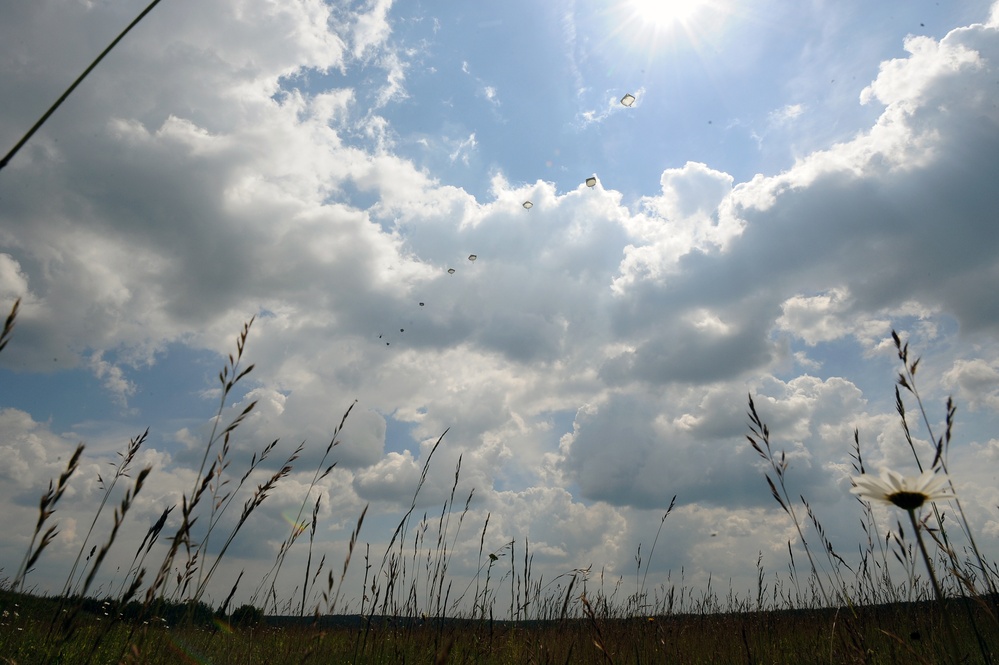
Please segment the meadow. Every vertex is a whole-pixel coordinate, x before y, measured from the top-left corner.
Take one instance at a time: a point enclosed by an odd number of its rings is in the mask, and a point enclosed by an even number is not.
[[[129,440],[112,475],[100,481],[105,492],[60,593],[35,593],[25,580],[58,534],[57,507],[85,452],[82,443],[41,496],[29,546],[16,572],[0,578],[0,657],[3,663],[405,663],[993,663],[999,649],[997,566],[981,555],[946,472],[956,407],[948,400],[944,432],[935,437],[916,388],[917,359],[910,359],[908,345],[893,333],[901,368],[896,385],[896,404],[905,436],[923,476],[917,479],[867,475],[857,432],[850,451],[858,500],[864,508],[864,549],[853,567],[834,550],[805,497],[794,498],[786,491],[787,460],[749,397],[747,441],[769,468],[764,478],[772,496],[796,526],[807,561],[796,561],[789,541],[787,574],[772,576],[757,560],[758,582],[755,597],[688,587],[681,576],[646,588],[639,552],[634,593],[590,570],[571,570],[550,581],[534,577],[530,544],[510,542],[497,552],[483,551],[488,519],[479,532],[478,571],[472,580],[454,578],[448,568],[471,498],[455,500],[460,464],[450,496],[436,516],[414,519],[418,495],[442,436],[428,456],[410,508],[400,520],[384,552],[361,551],[359,536],[367,508],[359,515],[341,567],[312,559],[319,508],[306,503],[249,603],[232,606],[242,573],[223,603],[208,604],[208,585],[236,535],[295,465],[302,446],[281,462],[268,461],[276,442],[260,450],[241,474],[230,468],[233,439],[254,402],[229,421],[223,421],[226,399],[253,368],[242,359],[253,320],[245,324],[218,378],[222,394],[194,485],[147,530],[128,570],[108,585],[93,586],[105,559],[127,521],[129,510],[152,468],[131,468],[147,434]],[[303,581],[290,598],[278,598],[274,583],[292,547],[309,548],[305,571],[292,571]],[[910,431],[903,396],[911,397],[935,447],[932,461],[920,459]],[[870,501],[890,503],[910,517],[909,525],[880,533]],[[314,472],[307,497],[334,468],[339,433],[351,412],[348,408]],[[365,569],[362,589],[342,588],[352,561]],[[0,334],[0,352],[13,336],[19,305],[16,301]],[[936,501],[948,500],[958,517],[944,526]],[[360,597],[359,611],[347,614],[340,610],[345,596]],[[645,561],[650,560],[674,504],[670,503]],[[112,504],[109,533],[97,534],[96,525]],[[960,531],[964,545],[959,553],[947,529]],[[226,523],[220,518],[231,508],[239,517]],[[212,533],[223,523],[236,525],[222,535]]]

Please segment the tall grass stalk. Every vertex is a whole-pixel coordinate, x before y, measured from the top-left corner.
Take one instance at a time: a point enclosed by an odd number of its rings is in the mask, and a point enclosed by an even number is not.
[[[943,436],[935,437],[932,425],[916,384],[915,378],[921,358],[910,361],[908,341],[904,342],[893,328],[892,337],[902,369],[898,376],[895,389],[896,409],[899,415],[905,438],[920,471],[925,470],[916,450],[906,419],[905,405],[898,390],[899,386],[908,391],[916,400],[920,416],[934,449],[934,456],[929,468],[942,470],[948,479],[948,483],[959,518],[959,525],[973,552],[983,580],[994,608],[999,609],[999,593],[994,579],[980,552],[950,475],[948,467],[948,455],[955,421],[956,407],[949,396],[946,403],[945,430]],[[944,520],[935,503],[930,503],[937,527],[934,539],[939,539],[940,549],[948,559],[952,571],[960,580],[968,580],[972,577],[961,572],[963,566],[952,546],[944,524]],[[986,663],[991,663],[992,659],[974,617],[974,613],[967,594],[959,584],[957,591],[975,634],[979,649]],[[944,595],[935,575],[912,509],[909,515],[936,596],[942,605]],[[954,642],[953,629],[948,622],[948,636]],[[970,592],[977,595],[975,589]]]
[[[939,467],[949,478],[948,457],[956,409],[952,399],[948,398],[946,405],[945,434],[938,438],[934,436],[933,428],[916,385],[915,377],[921,358],[917,358],[910,363],[908,342],[903,343],[896,331],[892,329],[892,338],[903,368],[897,379],[897,385],[905,389],[916,399],[920,416],[935,450],[931,468]],[[980,552],[958,496],[951,479],[948,484],[955,496],[954,503],[960,519],[960,526],[972,549],[988,591],[994,596],[999,595],[995,580]],[[896,386],[896,407],[900,417],[904,433],[919,470],[923,472],[923,465],[916,451],[906,420],[904,403]],[[945,545],[945,551],[950,555],[953,551],[949,544],[943,520],[934,504],[932,508],[940,535]],[[955,561],[955,568],[959,567]]]
[[[416,508],[419,494],[426,480],[432,458],[450,428],[447,428],[432,447],[427,456],[409,508],[400,521],[392,535],[387,546],[380,565],[376,573],[376,579],[386,575],[387,584],[382,601],[382,614],[393,613],[388,609],[392,607],[394,611],[400,607],[398,600],[392,593],[397,589],[398,574],[404,573],[404,564],[403,547],[409,527],[411,517]],[[399,545],[399,551],[397,555],[393,550],[397,541]]]
[[[15,324],[16,319],[20,308],[21,298],[16,298],[8,315],[6,318],[2,331],[0,334],[0,351],[2,351],[7,345],[10,340]]]
[[[651,563],[664,523],[675,506],[677,495],[674,494],[667,509],[662,517],[650,550],[641,582],[637,590],[635,602],[635,610],[640,614],[645,608],[646,593],[645,591],[647,578]],[[638,562],[638,570],[641,571],[640,544],[639,545],[639,554],[635,554]]]
[[[76,448],[69,460],[65,469],[60,475],[55,486],[50,479],[48,488],[41,498],[39,504],[39,515],[26,553],[11,584],[12,590],[16,591],[23,585],[24,579],[27,574],[46,548],[54,539],[58,533],[58,527],[56,523],[45,528],[49,520],[55,514],[56,505],[63,495],[68,486],[68,482],[77,469],[84,447],[81,442]]]
[[[149,432],[148,428],[139,436],[131,439],[124,453],[117,453],[121,460],[116,467],[109,483],[105,484],[104,479],[98,473],[98,482],[100,487],[105,490],[93,519],[82,542],[61,593],[62,596],[69,595],[73,582],[74,575],[95,528],[98,520],[103,511],[112,492],[119,479],[129,476],[129,468],[140,448],[147,438]],[[85,571],[81,571],[81,581]],[[91,556],[94,552],[92,549]],[[88,556],[88,560],[92,557]]]
[[[307,527],[301,522],[307,506],[311,501],[311,495],[318,483],[329,475],[336,466],[336,462],[327,464],[328,459],[335,447],[341,443],[339,437],[348,417],[357,401],[348,407],[334,431],[322,457],[318,464],[295,517],[292,521],[290,532],[280,547],[274,564],[271,569],[262,579],[250,602],[255,602],[263,588],[270,582],[267,594],[274,596],[276,592],[276,587],[278,576],[290,549]],[[306,582],[303,586],[303,600],[301,609],[303,615],[305,610],[305,599],[304,594],[308,585],[308,571],[306,571]],[[318,499],[315,507],[318,511]],[[314,525],[316,517],[312,518]]]
[[[777,480],[776,486],[768,472],[765,476],[773,497],[781,507],[791,518],[809,562],[813,581],[818,585],[823,601],[828,606],[832,605],[831,597],[827,594],[807,541],[804,536],[800,522],[786,488],[785,477],[788,466],[785,451],[780,451],[779,459],[771,448],[769,428],[759,416],[751,395],[748,400],[749,404],[750,434],[746,436],[753,448],[770,466]]]

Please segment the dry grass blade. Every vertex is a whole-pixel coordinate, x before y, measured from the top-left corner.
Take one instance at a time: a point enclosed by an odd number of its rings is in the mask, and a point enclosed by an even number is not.
[[[786,513],[791,514],[787,506],[784,502],[777,490],[775,485],[771,479],[768,474],[765,474],[765,478],[770,488],[773,498],[779,503],[782,508]]]
[[[309,592],[311,588],[310,578],[313,550],[316,530],[318,522],[318,514],[323,494],[319,494],[316,499],[312,513],[311,522],[308,556],[305,569],[300,608],[300,616],[304,616],[307,598]],[[316,577],[322,568],[325,561],[325,555],[321,561],[317,569],[316,574],[312,576],[311,582],[314,583]]]
[[[47,491],[42,495],[39,505],[39,515],[33,535],[23,561],[11,584],[11,589],[15,591],[23,584],[24,577],[58,533],[56,525],[51,526],[43,533],[40,542],[38,537],[49,518],[54,514],[55,506],[66,490],[70,478],[77,469],[84,447],[81,442],[77,447],[59,478],[55,488],[50,480]]]
[[[419,494],[425,482],[429,470],[429,466],[432,458],[447,432],[451,428],[447,428],[441,435],[428,454],[422,470],[420,478],[414,493],[411,505],[396,528],[390,540],[383,557],[379,572],[383,571],[391,550],[401,534],[404,534],[410,518],[416,507]]]
[[[104,509],[111,494],[119,479],[129,476],[129,468],[135,457],[148,437],[148,428],[139,436],[131,439],[124,454],[118,453],[121,460],[116,467],[110,482],[105,485],[102,478],[98,474],[99,483],[105,490],[97,510],[80,547],[62,591],[62,595],[66,595],[70,590],[73,584],[73,579],[83,554],[96,526],[98,520]],[[147,469],[144,474],[149,474]]]
[[[195,478],[200,478],[210,456],[213,448],[220,438],[227,441],[227,437],[231,434],[252,410],[256,405],[256,401],[251,402],[231,423],[219,433],[219,429],[228,396],[239,380],[247,375],[253,369],[253,365],[241,371],[239,367],[249,331],[256,317],[252,317],[249,321],[244,324],[241,332],[236,341],[237,355],[228,354],[228,363],[219,374],[219,380],[222,387],[220,399],[206,447]],[[196,486],[192,491],[192,496],[197,490]],[[230,381],[229,376],[235,377]]]
[[[859,441],[859,428],[854,428],[854,444],[850,456],[853,461],[852,463],[852,467],[857,474],[865,474],[865,469]]]
[[[112,546],[135,498],[141,490],[153,467],[147,466],[141,470],[136,479],[134,488],[126,491],[120,505],[114,512],[112,530],[106,541],[101,547],[91,566],[90,571],[79,593],[79,597],[85,597],[93,582],[105,558]],[[63,648],[74,631],[73,625],[82,609],[82,604],[78,603],[72,611],[63,615],[61,624],[61,638],[49,644],[50,654],[55,654],[52,662],[60,662]],[[108,635],[108,629],[98,633],[91,645],[89,653],[85,662],[89,663],[103,641]],[[130,598],[137,592],[142,579],[141,573],[135,577],[126,597]]]
[[[6,319],[2,332],[0,335],[0,352],[6,347],[13,330],[20,305],[21,299],[17,298],[14,303],[11,310]]]
[[[651,548],[649,554],[648,560],[639,591],[639,596],[644,598],[646,581],[654,552],[664,524],[670,514],[675,506],[677,495],[674,494],[667,509],[662,517]]]
[[[831,604],[806,539],[787,491],[785,480],[785,473],[788,467],[788,463],[785,452],[781,450],[779,459],[775,458],[770,444],[768,427],[759,415],[750,394],[749,399],[749,411],[751,436],[749,438],[755,450],[769,463],[777,478],[777,484],[772,480],[768,473],[764,475],[773,496],[791,519],[796,530],[809,562],[812,574],[812,578],[821,594],[824,603]],[[763,446],[757,444],[754,437],[762,440]],[[766,454],[762,453],[765,447]]]
[[[314,491],[319,482],[327,477],[337,465],[335,461],[327,465],[327,460],[335,447],[341,443],[339,437],[352,410],[356,403],[356,399],[345,411],[340,422],[334,430],[326,449],[318,464],[292,524],[291,532],[287,538],[282,544],[271,570],[265,575],[253,597],[256,598],[266,584],[267,580],[271,579],[271,592],[273,592],[276,581],[291,547],[304,530],[302,517]],[[300,608],[300,615],[304,616],[307,592],[310,587],[309,577],[314,539],[318,518],[319,498],[318,496],[312,514],[310,541],[308,558],[309,562],[305,572],[305,580]],[[264,453],[261,458],[270,450],[273,444]]]
[[[346,576],[352,557],[369,505],[366,505],[362,511],[353,530],[349,541],[347,554],[345,558],[339,581],[337,585],[337,589],[331,600],[328,600],[327,609],[327,613],[331,614],[335,611],[342,588],[343,582]],[[332,577],[330,581],[332,584]]]
[[[153,468],[148,466],[140,470],[133,489],[126,492],[119,507],[114,511],[114,519],[111,533],[108,539],[99,551],[97,557],[92,565],[80,595],[85,595],[93,581],[102,563],[113,543],[123,521],[132,503],[143,487],[146,478]]]
[[[242,569],[239,574],[228,595],[220,608],[220,613],[224,615],[227,614],[227,610],[230,603],[237,590],[239,584],[246,570]]]
[[[595,613],[585,593],[579,597],[585,614],[594,632],[592,639],[594,645],[602,654],[606,662],[613,664],[614,661],[609,652],[605,643],[600,625],[598,621]]]
[[[947,404],[946,429],[945,437],[935,438],[928,413],[916,388],[913,371],[918,364],[918,359],[910,366],[908,362],[908,342],[902,344],[897,334],[893,329],[892,336],[899,351],[899,358],[908,377],[908,381],[905,385],[916,400],[919,414],[930,440],[934,442],[935,450],[932,468],[940,468],[945,474],[949,472],[946,452],[951,438],[956,408],[949,397]],[[987,568],[969,524],[960,499],[955,496],[953,502],[957,509],[960,529],[968,540],[978,564],[978,568],[984,572]],[[930,506],[937,525],[953,568],[957,569],[961,567],[955,556],[941,515],[935,503]],[[920,460],[909,435],[908,427],[905,425],[904,408],[896,389],[896,401],[903,423],[903,427],[918,468],[921,472],[924,467]],[[999,587],[992,575],[985,573],[984,578],[987,588],[993,597],[999,598]],[[954,490],[952,480],[949,489]],[[907,377],[900,373],[902,379]]]

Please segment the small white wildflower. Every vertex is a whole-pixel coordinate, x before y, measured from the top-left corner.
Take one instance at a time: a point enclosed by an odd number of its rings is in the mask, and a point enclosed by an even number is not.
[[[932,471],[924,471],[920,476],[913,478],[904,476],[892,470],[884,470],[878,479],[866,473],[851,479],[855,486],[849,491],[865,499],[889,503],[909,511],[917,509],[927,501],[936,501],[954,498],[954,494],[950,491],[948,477],[944,474],[936,474]]]

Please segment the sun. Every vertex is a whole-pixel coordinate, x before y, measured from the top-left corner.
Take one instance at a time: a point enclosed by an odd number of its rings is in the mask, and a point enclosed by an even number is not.
[[[610,0],[610,23],[612,33],[624,39],[631,49],[652,54],[665,46],[677,51],[690,48],[696,51],[720,39],[730,20],[735,18],[734,0]]]
[[[665,52],[676,56],[707,57],[718,51],[732,25],[743,20],[747,10],[737,8],[736,0],[601,0],[602,7],[594,16],[602,21],[607,38],[630,55],[645,59],[646,66],[659,60]]]
[[[659,30],[685,26],[691,22],[699,12],[705,8],[708,0],[627,0],[627,6],[632,13],[635,21]]]

